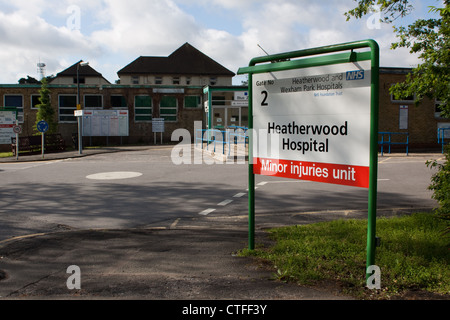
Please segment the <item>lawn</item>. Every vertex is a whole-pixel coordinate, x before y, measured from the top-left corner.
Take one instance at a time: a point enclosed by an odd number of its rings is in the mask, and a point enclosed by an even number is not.
[[[450,298],[450,276],[449,265],[450,255],[448,234],[444,235],[446,224],[443,220],[437,219],[433,213],[418,213],[407,216],[377,219],[377,236],[381,238],[381,245],[376,250],[375,264],[381,269],[381,289],[367,289],[365,275],[366,261],[366,243],[367,221],[355,219],[285,227],[269,230],[269,234],[274,243],[271,247],[259,247],[252,251],[243,250],[241,254],[253,256],[268,261],[273,266],[274,275],[278,280],[294,282],[304,285],[314,285],[326,283],[332,283],[339,286],[346,293],[365,299],[386,299],[398,297],[412,291],[419,292],[438,297]]]
[[[13,153],[11,152],[0,152],[0,158],[11,157],[13,156]]]

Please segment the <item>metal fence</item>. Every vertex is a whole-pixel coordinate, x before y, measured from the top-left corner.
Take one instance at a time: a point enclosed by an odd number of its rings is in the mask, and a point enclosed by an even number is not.
[[[381,147],[381,154],[383,157],[384,151],[384,146],[387,145],[388,147],[388,153],[391,153],[391,146],[394,145],[405,145],[406,147],[406,155],[408,155],[409,151],[409,133],[401,132],[380,132],[377,134],[381,135],[381,142],[379,139],[378,143]],[[406,136],[406,141],[394,141],[392,140],[392,136]]]
[[[208,151],[211,146],[214,152],[220,148],[222,153],[226,155],[226,148],[228,151],[228,155],[230,155],[232,145],[244,144],[244,148],[248,143],[247,127],[231,126],[225,130],[215,129],[197,129],[195,135],[195,146],[198,147],[198,144],[201,143],[201,148],[204,149],[204,143],[206,143],[206,148]]]
[[[449,135],[448,133],[446,137],[446,131],[450,132],[450,127],[446,128],[439,128],[437,129],[437,133],[438,143],[440,143],[442,148],[441,152],[444,153],[444,149],[445,143],[444,139],[450,139],[450,133]]]

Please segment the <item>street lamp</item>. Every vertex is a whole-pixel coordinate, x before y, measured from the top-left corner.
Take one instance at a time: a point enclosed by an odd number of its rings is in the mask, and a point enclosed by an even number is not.
[[[79,74],[79,70],[80,66],[83,67],[89,65],[89,62],[85,62],[81,59],[77,64],[77,72],[76,76],[77,82],[77,110],[81,110],[80,95],[80,87]],[[78,144],[79,154],[82,154],[82,116],[78,116]]]

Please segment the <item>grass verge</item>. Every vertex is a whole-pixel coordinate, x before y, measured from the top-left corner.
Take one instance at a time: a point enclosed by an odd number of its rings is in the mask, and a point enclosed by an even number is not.
[[[0,152],[0,158],[11,157],[13,156],[13,153],[11,152]]]
[[[312,285],[331,283],[339,285],[345,293],[364,299],[386,299],[404,297],[411,291],[419,292],[432,299],[437,297],[446,299],[450,298],[450,277],[449,264],[450,256],[448,236],[444,236],[443,231],[447,224],[432,213],[417,213],[407,216],[377,219],[377,234],[381,239],[381,246],[377,248],[375,262],[381,271],[381,289],[366,289],[365,271],[366,265],[366,239],[367,221],[353,219],[279,228],[269,230],[269,234],[274,243],[270,248],[257,248],[252,251],[242,250],[241,255],[256,257],[270,263],[274,268],[274,276],[279,280],[296,282],[303,285]]]

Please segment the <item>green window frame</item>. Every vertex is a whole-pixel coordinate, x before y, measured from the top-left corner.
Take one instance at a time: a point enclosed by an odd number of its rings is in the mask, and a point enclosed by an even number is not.
[[[177,120],[178,107],[177,98],[174,96],[163,96],[160,101],[160,117],[165,119],[164,120],[167,122],[176,122]]]
[[[184,107],[187,108],[200,108],[202,107],[201,102],[201,96],[197,95],[193,95],[189,96],[185,96],[184,99]]]
[[[135,95],[134,100],[135,122],[147,122],[152,120],[152,114],[153,110],[152,105],[152,100],[151,96],[147,95]]]

